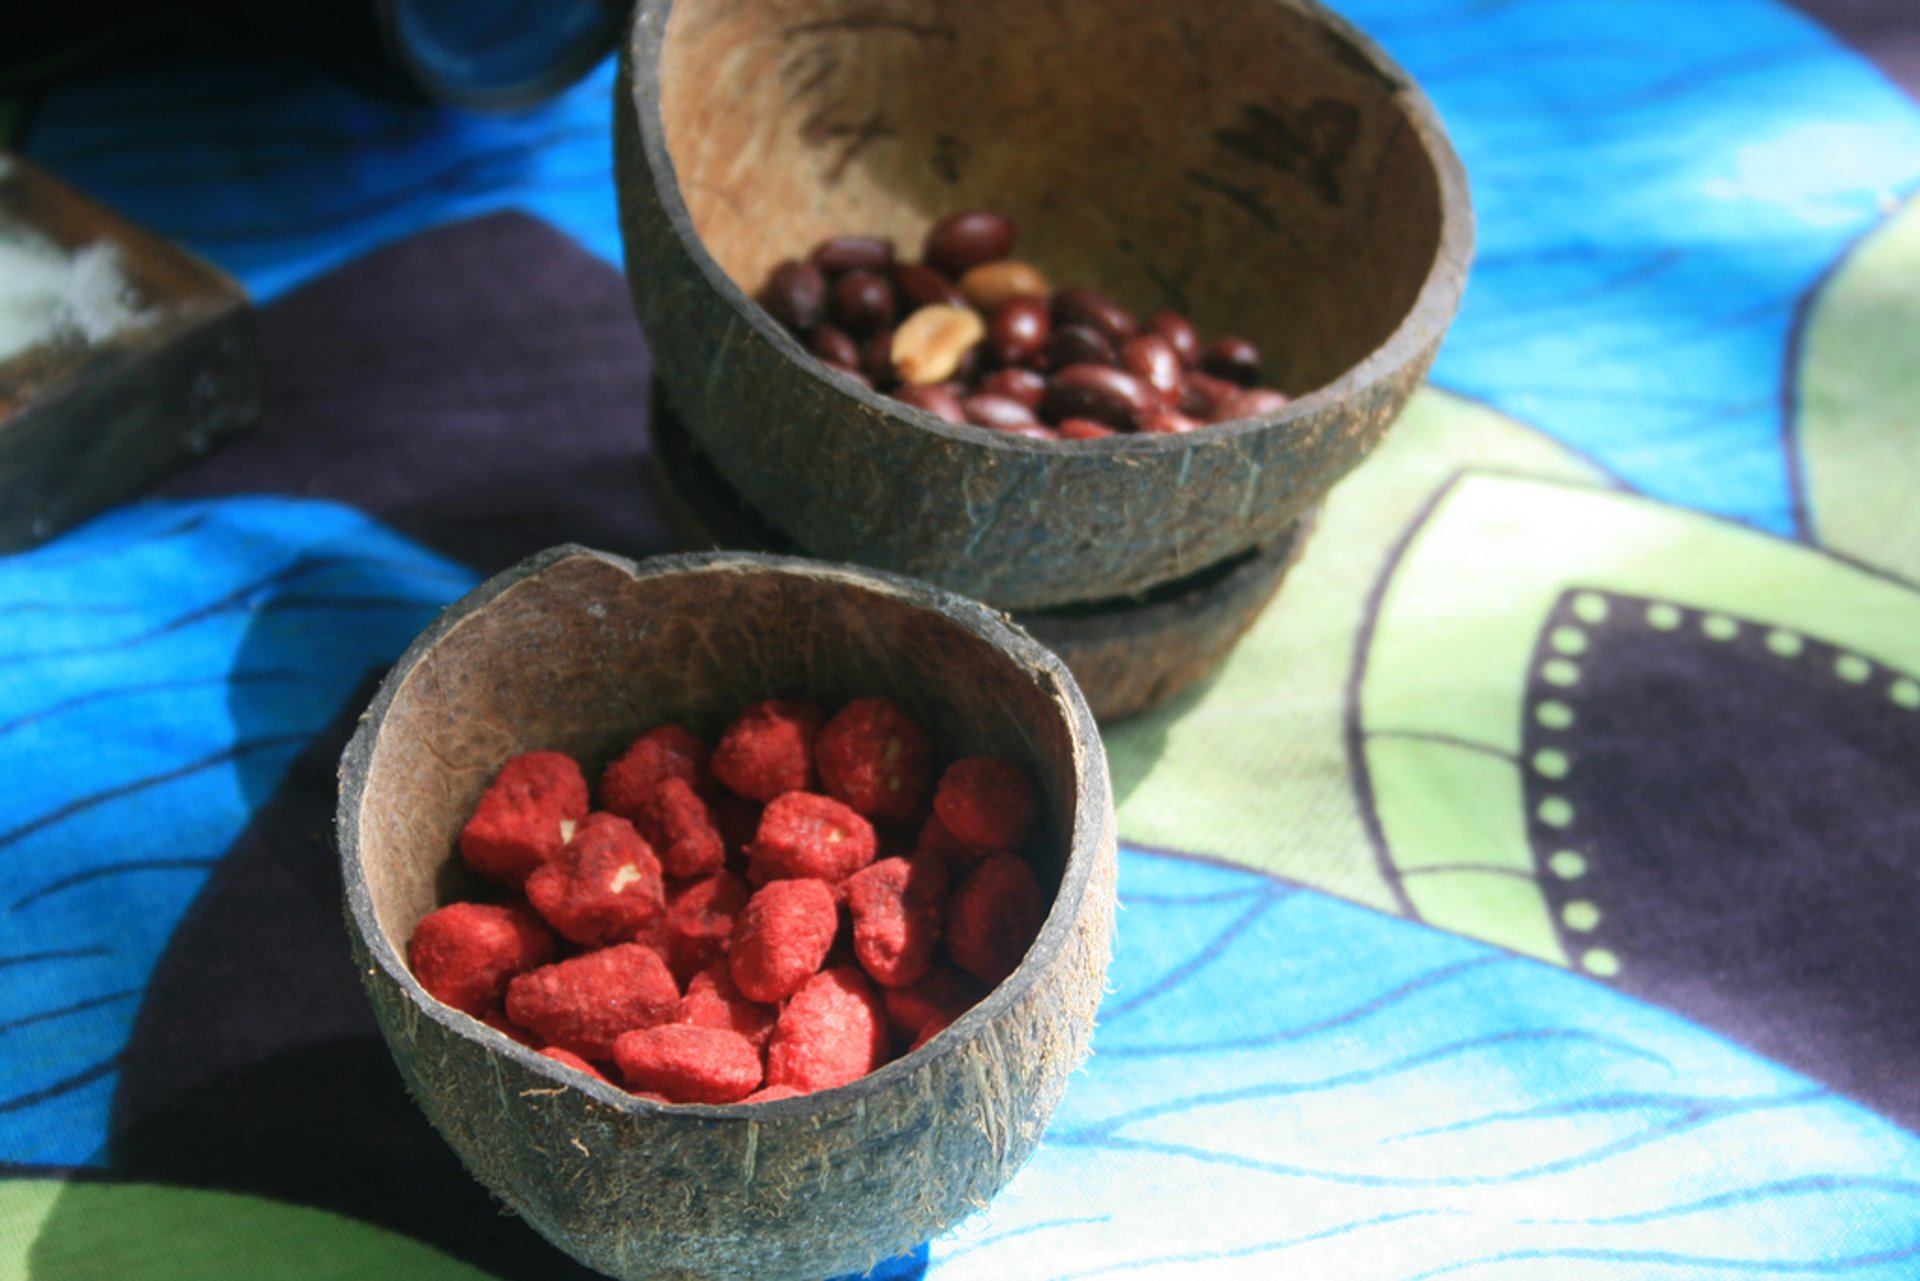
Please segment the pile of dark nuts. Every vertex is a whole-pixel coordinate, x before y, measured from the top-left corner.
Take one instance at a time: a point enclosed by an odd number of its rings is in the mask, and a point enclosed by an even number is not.
[[[775,267],[759,296],[763,306],[822,362],[842,375],[949,421],[1041,439],[1087,439],[1124,433],[1181,434],[1213,424],[1272,413],[1289,403],[1284,393],[1258,385],[1260,356],[1252,342],[1225,336],[1203,346],[1192,323],[1177,312],[1161,310],[1141,320],[1091,287],[1053,288],[1038,268],[1011,257],[1017,230],[1008,216],[985,210],[951,214],[929,228],[920,263],[898,261],[891,239],[845,234],[822,241],[806,260],[790,259]]]

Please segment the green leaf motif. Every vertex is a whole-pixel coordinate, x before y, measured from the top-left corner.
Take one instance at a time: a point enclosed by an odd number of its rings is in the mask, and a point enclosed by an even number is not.
[[[1350,686],[1376,585],[1405,533],[1439,492],[1464,473],[1481,469],[1581,485],[1609,485],[1601,469],[1534,430],[1470,400],[1427,387],[1416,396],[1376,453],[1334,490],[1323,505],[1305,553],[1260,619],[1210,679],[1160,708],[1111,728],[1104,736],[1118,792],[1120,831],[1127,841],[1203,854],[1293,879],[1370,906],[1398,910],[1393,890],[1382,877],[1353,787],[1348,744]]]
[[[147,1281],[240,1281],[271,1276],[276,1281],[352,1281],[379,1276],[407,1277],[411,1281],[486,1281],[486,1274],[406,1237],[333,1214],[242,1195],[150,1185],[21,1179],[0,1181],[0,1281],[99,1281],[102,1277]]]
[[[1861,242],[1828,281],[1808,312],[1796,375],[1795,441],[1809,533],[1822,545],[1920,584],[1920,507],[1912,493],[1920,483],[1920,289],[1920,202],[1909,201],[1894,217]]]

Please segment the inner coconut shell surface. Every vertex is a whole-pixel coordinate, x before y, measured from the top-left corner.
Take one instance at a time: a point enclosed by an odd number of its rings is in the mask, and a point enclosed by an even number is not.
[[[919,574],[1006,608],[1127,594],[1204,568],[1283,530],[1365,453],[1423,374],[1457,303],[1472,240],[1464,177],[1425,99],[1362,35],[1317,6],[1292,0],[1076,0],[1044,5],[998,0],[972,4],[643,0],[627,59],[620,173],[634,291],[673,403],[734,487],[808,550]],[[1280,415],[1184,436],[1045,443],[952,425],[831,376],[749,302],[776,264],[837,233],[886,234],[912,259],[935,218],[975,206],[1003,209],[1020,227],[1015,256],[1040,266],[1056,285],[1090,284],[1141,316],[1166,306],[1189,314],[1203,335],[1251,338],[1266,358],[1264,379],[1299,399]],[[904,417],[923,439],[888,440]]]
[[[549,1239],[589,1265],[619,1277],[812,1277],[859,1268],[919,1243],[985,1202],[1028,1156],[1086,1045],[1108,955],[1115,857],[1111,794],[1092,720],[1057,660],[986,610],[938,591],[804,562],[748,555],[674,556],[640,565],[580,548],[560,548],[525,561],[453,606],[394,667],[343,761],[340,832],[351,932],[374,1008],[410,1091],[473,1173]],[[562,750],[581,760],[591,778],[641,730],[674,719],[710,740],[739,709],[765,696],[810,697],[829,707],[874,691],[892,695],[952,754],[994,754],[1029,763],[1041,785],[1052,838],[1034,864],[1055,901],[1040,938],[1017,973],[922,1051],[838,1090],[752,1107],[659,1107],[573,1073],[426,996],[401,961],[414,926],[429,910],[475,891],[454,853],[458,831],[499,764],[521,750]]]

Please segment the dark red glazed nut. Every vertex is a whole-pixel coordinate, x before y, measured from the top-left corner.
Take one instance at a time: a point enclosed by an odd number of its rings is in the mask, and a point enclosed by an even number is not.
[[[831,289],[831,313],[834,321],[852,334],[869,334],[893,324],[895,317],[895,306],[892,288],[884,276],[871,271],[852,271],[839,278]]]
[[[1046,350],[1052,327],[1046,302],[1041,299],[1023,296],[1009,300],[994,311],[988,321],[986,343],[992,355],[1003,365],[1028,365],[1038,360]]]
[[[981,393],[971,396],[962,401],[962,408],[968,422],[980,427],[1011,432],[1038,422],[1034,412],[1026,406],[1009,398]]]
[[[1069,418],[1061,421],[1058,427],[1059,436],[1064,439],[1093,439],[1117,435],[1115,429],[1094,420],[1085,418]]]
[[[743,1035],[762,1052],[772,1035],[778,1013],[775,1007],[754,1002],[741,993],[732,978],[728,964],[722,959],[690,978],[675,1021],[725,1029]]]
[[[1251,388],[1230,397],[1217,407],[1212,418],[1213,422],[1224,422],[1276,413],[1287,407],[1291,400],[1282,393],[1267,388]]]
[[[859,371],[877,388],[886,389],[898,382],[898,373],[891,356],[893,333],[892,328],[883,328],[866,340],[860,348]]]
[[[895,251],[894,244],[889,238],[867,235],[839,235],[823,241],[812,251],[811,261],[829,276],[855,270],[884,271],[893,265]]]
[[[1025,837],[1038,811],[1038,797],[1026,770],[1010,762],[984,757],[969,757],[953,762],[941,776],[933,798],[933,810],[947,830],[961,842],[1003,850],[1015,849]]]
[[[633,824],[655,853],[665,875],[680,878],[704,877],[722,868],[726,851],[723,839],[713,821],[710,808],[689,783],[679,778],[668,778],[659,785],[649,802],[641,807]]]
[[[878,841],[870,822],[846,805],[825,795],[794,791],[777,798],[765,807],[759,829],[749,851],[749,880],[769,881],[813,877],[835,884],[873,861]]]
[[[798,700],[766,700],[747,709],[722,734],[710,759],[710,769],[719,781],[738,794],[754,800],[769,801],[783,793],[809,787],[813,778],[811,742],[825,716],[820,708],[809,702]]]
[[[610,1060],[613,1043],[620,1033],[669,1021],[677,1014],[680,996],[666,964],[654,950],[636,942],[607,947],[529,971],[510,981],[504,1006],[509,1017],[539,1037],[542,1044],[558,1046],[593,1061]]]
[[[890,1027],[901,1044],[911,1044],[931,1021],[940,1020],[944,1024],[956,1019],[986,995],[988,988],[970,975],[948,964],[936,962],[924,978],[906,988],[883,988],[880,993],[885,1006]]]
[[[827,282],[822,272],[811,263],[787,260],[775,268],[761,294],[761,303],[774,318],[791,329],[802,332],[812,329],[824,317],[827,303]]]
[[[1221,338],[1208,345],[1202,353],[1198,365],[1203,372],[1245,388],[1253,386],[1258,377],[1260,361],[1258,350],[1250,341],[1230,336]]]
[[[859,372],[861,362],[859,344],[844,330],[830,323],[823,322],[816,326],[807,339],[807,348],[811,353],[824,362],[845,370]]]
[[[1170,404],[1178,400],[1184,378],[1184,371],[1180,360],[1171,345],[1162,337],[1152,334],[1141,334],[1129,339],[1120,347],[1120,367],[1145,382],[1161,401]]]
[[[551,931],[530,908],[519,904],[487,904],[456,902],[431,912],[416,925],[407,949],[407,962],[416,980],[437,1000],[478,1018],[500,1004],[511,977],[549,962],[557,944]]]
[[[682,886],[670,893],[665,920],[665,956],[677,980],[685,982],[723,956],[737,916],[751,893],[743,880],[732,872],[722,871]]]
[[[710,795],[717,790],[708,767],[709,749],[705,743],[680,724],[663,724],[638,735],[621,756],[603,770],[597,787],[598,808],[632,820],[650,799],[657,786],[668,777],[681,777],[703,795]]]
[[[572,758],[557,752],[528,752],[509,759],[480,798],[458,841],[464,863],[478,874],[518,890],[533,871],[558,852],[571,832],[562,826],[583,820],[589,808],[585,778]]]
[[[718,1104],[737,1102],[761,1085],[762,1069],[759,1053],[746,1038],[728,1030],[689,1024],[667,1024],[622,1034],[614,1043],[613,1056],[627,1085],[633,1090],[657,1092],[676,1102]]]
[[[947,868],[952,878],[957,880],[989,854],[1004,851],[1004,847],[970,844],[953,835],[941,821],[936,813],[929,816],[920,829],[914,849],[915,854],[936,856]]]
[[[1182,413],[1211,422],[1217,410],[1241,391],[1238,385],[1199,371],[1188,371],[1184,378],[1177,407]]]
[[[1184,366],[1193,366],[1200,357],[1201,347],[1196,329],[1184,315],[1168,310],[1160,310],[1147,317],[1145,328],[1150,332],[1160,337],[1170,345]]]
[[[1042,352],[1041,364],[1044,368],[1061,369],[1080,364],[1117,365],[1118,356],[1114,345],[1098,330],[1086,325],[1066,325],[1053,329]]]
[[[553,1045],[539,1050],[543,1056],[597,1079],[610,1084],[607,1077],[588,1061],[568,1050]]]
[[[1041,409],[1042,417],[1054,422],[1072,418],[1091,418],[1117,428],[1132,429],[1147,412],[1159,407],[1157,399],[1145,383],[1125,371],[1101,365],[1077,364],[1060,370],[1052,375]]]
[[[928,230],[923,251],[924,260],[950,277],[956,279],[975,266],[1006,258],[1011,254],[1016,238],[1016,229],[1011,219],[996,211],[976,210],[953,214],[939,220]]]
[[[842,966],[817,974],[789,1001],[782,1013],[767,1052],[767,1085],[788,1085],[807,1093],[848,1084],[884,1063],[890,1043],[885,1014],[871,984],[857,967]]]
[[[887,697],[852,699],[822,726],[815,743],[816,764],[825,792],[865,817],[884,822],[905,822],[917,817],[930,794],[934,778],[935,746],[930,736]]]
[[[995,854],[978,864],[948,902],[945,939],[947,953],[956,965],[984,983],[995,986],[1013,972],[1038,934],[1046,913],[1045,897],[1029,864],[1014,854]]]
[[[878,861],[847,879],[847,900],[853,922],[853,945],[857,960],[869,977],[885,987],[907,987],[925,976],[932,964],[941,934],[947,883],[944,861],[930,856],[916,859],[894,858]]]
[[[989,373],[979,384],[979,393],[1001,396],[1014,400],[1030,410],[1037,410],[1044,395],[1046,384],[1046,377],[1036,370],[1025,368],[1005,368]]]
[[[960,307],[967,305],[964,295],[954,282],[939,272],[921,264],[897,263],[890,274],[899,300],[898,314],[906,315],[928,305],[939,305]]]
[[[1189,417],[1173,409],[1163,407],[1152,411],[1142,417],[1137,430],[1143,435],[1162,434],[1185,434],[1198,430],[1206,425],[1200,420]]]
[[[895,397],[903,402],[954,423],[965,423],[967,419],[962,402],[948,383],[903,386],[894,393]]]
[[[1052,300],[1051,315],[1056,326],[1084,325],[1099,330],[1115,348],[1138,333],[1138,323],[1131,314],[1100,292],[1081,286],[1069,286],[1056,291]]]
[[[652,849],[625,818],[599,811],[587,817],[561,852],[530,876],[525,887],[530,905],[562,936],[581,945],[594,946],[627,941],[664,916],[665,902],[660,865]]]
[[[739,991],[750,1000],[773,1004],[796,993],[822,966],[838,932],[839,917],[833,890],[825,881],[810,879],[773,880],[755,892],[738,916],[727,954],[729,970]]]

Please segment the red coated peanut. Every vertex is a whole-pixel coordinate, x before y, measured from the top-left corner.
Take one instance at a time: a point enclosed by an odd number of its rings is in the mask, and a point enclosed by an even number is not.
[[[469,868],[487,878],[518,889],[534,870],[556,854],[571,834],[572,826],[587,815],[588,799],[584,776],[572,758],[553,752],[529,752],[508,760],[481,796],[475,811],[463,828],[459,840],[460,854]]]
[[[512,977],[548,962],[555,952],[555,936],[532,910],[517,904],[488,904],[457,902],[432,911],[417,924],[406,949],[408,964],[418,982],[437,1000],[478,1018],[500,1004]]]
[[[997,984],[1013,972],[1037,936],[1045,915],[1045,897],[1030,866],[1013,854],[995,854],[981,862],[955,892],[947,907],[946,936],[947,953],[959,967],[988,985]]]
[[[760,1086],[763,1074],[759,1052],[745,1037],[726,1029],[687,1024],[665,1024],[624,1033],[613,1043],[613,1057],[630,1089],[639,1092],[656,1092],[678,1102],[718,1104],[737,1102]]]
[[[770,1086],[785,1085],[807,1092],[844,1085],[870,1072],[884,1061],[890,1043],[885,1013],[870,983],[857,968],[842,966],[818,973],[786,1004],[767,1051],[766,1083]]]
[[[728,953],[729,972],[740,992],[750,1000],[772,1004],[788,998],[819,970],[833,944],[839,921],[833,890],[826,882],[815,879],[774,880],[755,892],[738,917]]]

